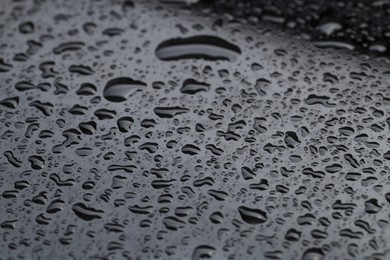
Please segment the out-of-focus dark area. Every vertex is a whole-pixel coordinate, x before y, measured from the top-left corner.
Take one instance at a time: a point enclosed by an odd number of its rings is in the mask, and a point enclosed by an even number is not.
[[[353,49],[365,52],[371,52],[376,55],[385,56],[389,56],[388,46],[388,42],[390,38],[390,2],[385,0],[381,1],[352,1],[320,0],[316,1],[308,0],[289,1],[281,0],[250,0],[246,1],[230,0],[215,0],[211,1],[203,0],[196,4],[198,7],[209,8],[214,12],[220,14],[229,14],[255,25],[259,23],[267,22],[275,24],[281,27],[290,29],[300,38],[314,41],[320,47],[329,47]]]

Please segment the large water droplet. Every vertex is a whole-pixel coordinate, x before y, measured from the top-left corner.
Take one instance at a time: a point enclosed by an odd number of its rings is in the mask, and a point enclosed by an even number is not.
[[[178,38],[167,40],[158,45],[156,51],[156,55],[159,59],[169,61],[169,60],[190,59],[203,59],[215,61],[216,60],[222,60],[235,61],[238,54],[241,54],[241,51],[239,47],[221,38],[214,36],[210,36],[205,35],[201,36],[195,36],[187,38]]]
[[[194,94],[203,91],[205,92],[209,90],[210,86],[209,84],[203,82],[199,82],[193,79],[186,79],[183,83],[183,85],[180,91],[185,94]]]
[[[268,220],[266,212],[265,212],[261,210],[242,206],[238,208],[238,210],[241,216],[244,221],[250,224],[260,224],[265,222]]]
[[[137,91],[147,86],[146,85],[146,84],[140,81],[137,81],[127,77],[118,77],[120,78],[115,78],[108,81],[105,87],[103,92],[103,96],[108,100],[112,102],[121,102],[126,101],[129,97],[129,96],[133,94]]]

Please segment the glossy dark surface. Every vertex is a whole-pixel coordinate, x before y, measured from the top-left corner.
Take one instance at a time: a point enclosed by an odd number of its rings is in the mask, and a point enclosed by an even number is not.
[[[389,216],[390,188],[389,184],[390,70],[386,61],[344,50],[321,48],[267,23],[258,23],[253,27],[229,14],[217,15],[199,4],[192,9],[187,4],[138,1],[13,1],[0,2],[0,194],[0,259],[196,259],[385,259],[389,258]]]

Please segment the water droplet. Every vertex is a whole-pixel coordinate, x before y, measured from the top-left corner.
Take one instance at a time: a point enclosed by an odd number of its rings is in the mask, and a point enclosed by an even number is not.
[[[115,78],[108,81],[105,87],[103,92],[103,96],[108,100],[112,102],[121,102],[125,101],[133,94],[137,91],[142,90],[145,86],[146,88],[146,84],[140,81],[136,81],[130,78],[125,77],[121,77],[119,78]]]
[[[235,61],[237,57],[241,52],[240,48],[233,44],[221,38],[214,36],[209,36],[205,35],[203,36],[195,36],[187,38],[178,38],[165,41],[159,44],[156,50],[156,55],[159,59],[169,61],[169,60],[190,59],[200,59],[213,60],[222,60]]]

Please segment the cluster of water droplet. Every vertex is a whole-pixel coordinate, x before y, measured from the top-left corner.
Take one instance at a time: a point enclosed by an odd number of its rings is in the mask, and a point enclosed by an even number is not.
[[[189,15],[187,5],[181,7],[127,0],[108,2],[71,1],[45,2],[32,6],[6,0],[8,6],[0,12],[1,29],[7,38],[0,48],[0,121],[1,150],[0,157],[0,221],[1,239],[0,250],[4,256],[18,258],[124,258],[199,259],[213,257],[220,259],[317,259],[366,257],[372,259],[387,259],[389,250],[389,137],[390,117],[387,113],[390,99],[386,68],[342,53],[333,53],[291,40],[267,28],[245,29],[233,18],[213,18],[201,13]]]

